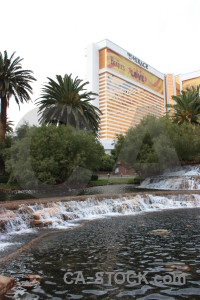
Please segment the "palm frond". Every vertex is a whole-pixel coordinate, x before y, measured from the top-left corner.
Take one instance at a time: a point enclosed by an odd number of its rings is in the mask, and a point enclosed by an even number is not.
[[[39,109],[40,122],[44,122],[50,124],[53,122],[57,124],[64,124],[72,126],[77,128],[93,130],[94,132],[98,132],[99,122],[99,116],[101,113],[101,111],[91,103],[95,98],[98,94],[91,92],[87,92],[85,86],[89,83],[84,81],[76,77],[73,81],[72,74],[69,75],[65,74],[64,77],[57,75],[56,77],[56,81],[48,77],[48,82],[44,85],[42,89],[40,98],[36,99],[36,104],[38,105]]]
[[[190,88],[188,88],[179,95],[175,96],[171,96],[175,103],[173,104],[175,105],[169,104],[171,105],[167,105],[167,107],[171,108],[173,113],[173,117],[174,121],[181,124],[185,122],[197,124],[200,124],[199,122],[200,106],[200,101],[199,90],[200,86],[195,87],[193,86]]]

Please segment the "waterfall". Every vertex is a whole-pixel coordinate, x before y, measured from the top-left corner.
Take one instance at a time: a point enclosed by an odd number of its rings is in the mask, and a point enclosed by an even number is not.
[[[31,233],[29,232],[37,231],[39,227],[43,227],[61,229],[72,228],[79,225],[81,220],[89,220],[113,216],[130,215],[166,209],[187,208],[200,207],[200,195],[193,194],[160,196],[149,194],[144,195],[134,195],[126,197],[120,197],[117,199],[106,199],[98,200],[94,198],[89,198],[83,201],[52,202],[47,204],[21,205],[18,209],[13,211],[4,209],[0,215],[0,251],[5,249],[7,247],[13,245],[9,241],[9,237],[13,235]]]
[[[199,165],[197,166],[187,166],[179,167],[169,170],[167,170],[161,175],[153,177],[150,177],[144,180],[139,187],[142,188],[150,189],[169,190],[200,190],[200,167]]]

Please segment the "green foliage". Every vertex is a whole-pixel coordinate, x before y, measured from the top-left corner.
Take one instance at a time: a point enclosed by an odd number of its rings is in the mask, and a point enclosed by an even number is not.
[[[144,119],[141,122],[137,127],[131,128],[128,132],[123,146],[120,153],[120,159],[124,165],[135,169],[141,177],[157,174],[168,168],[178,165],[181,163],[196,163],[200,162],[200,127],[198,126],[194,127],[191,123],[185,123],[181,125],[174,123],[167,117],[156,118],[152,116],[149,116]]]
[[[19,57],[15,57],[15,51],[9,58],[6,50],[4,53],[0,53],[0,89],[1,111],[1,121],[3,133],[3,137],[5,136],[7,119],[6,108],[9,104],[9,99],[13,96],[17,104],[20,106],[20,103],[26,102],[30,100],[30,95],[32,92],[32,88],[29,84],[36,79],[32,76],[33,72],[29,70],[23,70],[21,65],[22,59]]]
[[[0,175],[6,176],[5,171],[5,161],[9,156],[9,148],[11,147],[11,143],[12,137],[9,135],[8,134],[5,138],[5,140],[0,140]]]
[[[13,133],[13,125],[14,127],[13,121],[8,120],[8,118],[6,118],[6,133]],[[0,114],[0,121],[1,119],[1,112]]]
[[[100,110],[96,107],[91,104],[91,101],[95,100],[94,96],[97,96],[97,94],[90,92],[86,92],[85,86],[89,83],[88,82],[82,83],[82,80],[78,79],[77,77],[73,80],[70,73],[70,75],[65,74],[64,78],[57,74],[55,81],[48,77],[49,82],[43,86],[41,97],[38,99],[37,104],[39,107],[39,113],[41,116],[40,121],[49,124],[55,124],[59,125],[62,124],[69,125],[76,128],[83,129],[91,130],[97,133],[99,124],[99,118]]]
[[[134,184],[134,178],[131,178],[127,180],[127,184]]]
[[[17,136],[11,148],[11,157],[6,163],[7,171],[11,174],[10,179],[11,182],[16,177],[19,183],[25,183],[27,187],[37,187],[37,179],[46,184],[52,185],[61,183],[66,181],[70,183],[78,184],[84,181],[89,181],[91,177],[91,171],[97,170],[101,164],[101,158],[104,154],[104,150],[102,146],[97,140],[92,133],[77,130],[63,125],[58,127],[54,125],[49,126],[43,125],[40,127],[30,127],[26,124],[17,130]]]
[[[172,141],[179,159],[181,163],[199,163],[200,161],[200,126],[195,126],[191,124],[186,122],[180,125],[176,124],[173,123],[168,120],[166,123],[166,126],[169,133],[169,135]]]
[[[114,149],[111,150],[111,154],[115,162],[117,162],[119,160],[119,156],[125,140],[125,136],[121,134],[119,135],[117,135],[116,138],[114,145]]]
[[[92,174],[91,179],[91,181],[97,181],[98,179],[98,175],[96,174]]]
[[[192,87],[193,88],[189,88],[185,91],[182,91],[181,95],[173,96],[172,97],[175,102],[176,103],[173,105],[168,105],[168,107],[172,108],[172,112],[174,121],[179,124],[187,123],[196,124],[200,124],[200,103],[199,90],[199,86],[196,87],[198,88]]]
[[[132,184],[130,183],[135,184],[140,184],[143,180],[141,177],[137,176],[134,178],[129,180],[131,181],[127,183],[129,183]]]
[[[5,176],[0,176],[0,183],[7,183],[9,179],[9,176],[7,176],[3,175]]]
[[[114,167],[115,163],[114,159],[108,154],[104,154],[102,158],[101,167],[100,166],[100,171],[107,171],[112,172]]]

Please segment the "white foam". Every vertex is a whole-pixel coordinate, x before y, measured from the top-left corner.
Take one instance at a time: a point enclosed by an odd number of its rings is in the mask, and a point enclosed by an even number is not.
[[[183,166],[185,167],[181,167],[175,168],[171,170],[167,170],[161,175],[153,177],[147,178],[143,181],[139,187],[142,188],[150,189],[169,190],[200,190],[200,166]]]
[[[10,219],[6,227],[6,232],[0,236],[0,243],[3,238],[2,236],[11,237],[14,235],[31,234],[37,232],[37,229],[31,228],[30,224],[33,220],[33,213],[39,214],[41,222],[49,224],[48,228],[65,229],[72,229],[81,224],[77,223],[83,220],[91,220],[115,216],[128,215],[133,215],[145,212],[156,211],[166,209],[170,209],[196,207],[200,207],[200,195],[180,195],[158,196],[148,194],[146,195],[138,195],[126,197],[122,197],[117,199],[106,199],[98,200],[90,198],[84,201],[75,201],[50,203],[46,205],[29,205],[26,210],[19,209],[19,210],[15,212],[16,218]],[[27,211],[25,215],[23,211]]]
[[[54,208],[60,213],[56,213],[52,218],[49,214],[42,215],[41,220],[49,220],[51,217],[52,223],[51,228],[55,228],[62,229],[71,228],[80,224],[74,223],[74,221],[83,220],[92,220],[101,218],[105,218],[114,216],[131,215],[140,214],[138,213],[168,209],[185,208],[200,207],[200,195],[186,195],[181,198],[178,196],[158,196],[150,195],[142,196],[138,195],[138,196],[115,199],[111,199],[95,200],[90,199],[83,201],[71,201],[66,204],[62,203],[58,203],[54,204]],[[63,220],[63,214],[70,217],[74,216],[72,221],[68,221]]]
[[[18,245],[22,243],[17,243],[5,242],[0,242],[0,252],[4,251],[6,247],[7,248],[10,247],[14,245],[16,245],[19,244]]]

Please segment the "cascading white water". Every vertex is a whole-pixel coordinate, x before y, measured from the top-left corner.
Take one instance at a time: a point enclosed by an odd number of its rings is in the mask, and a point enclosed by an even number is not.
[[[166,170],[162,175],[148,178],[146,179],[141,183],[139,187],[142,188],[150,189],[169,190],[200,190],[200,166],[185,166],[181,167],[178,167],[170,170]]]
[[[30,233],[38,227],[31,228],[38,225],[44,227],[62,229],[71,228],[79,225],[78,221],[89,219],[93,219],[102,218],[110,216],[129,215],[165,209],[186,208],[200,207],[200,195],[180,195],[158,196],[148,194],[146,195],[139,195],[114,199],[108,199],[98,200],[90,198],[84,201],[74,201],[50,203],[45,205],[21,205],[17,211],[4,211],[0,218],[0,228],[3,229],[0,235],[0,251],[13,244],[9,242],[9,237],[15,234],[19,234]]]

